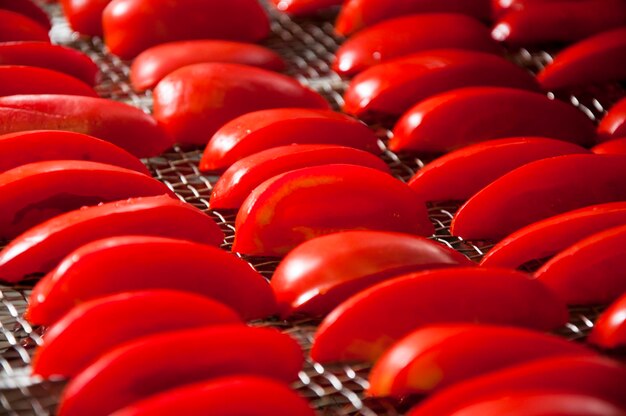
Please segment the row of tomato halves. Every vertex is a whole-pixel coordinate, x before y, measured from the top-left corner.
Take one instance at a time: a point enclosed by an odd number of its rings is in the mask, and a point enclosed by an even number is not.
[[[65,415],[198,413],[312,414],[308,404],[283,384],[295,380],[304,360],[297,342],[273,329],[245,327],[243,321],[275,315],[325,317],[317,332],[310,356],[321,363],[363,361],[374,363],[368,394],[402,400],[437,393],[409,413],[413,415],[565,414],[624,415],[626,368],[590,349],[543,333],[567,323],[567,306],[615,303],[598,321],[589,343],[608,350],[626,345],[623,251],[626,235],[626,102],[616,104],[596,128],[584,114],[564,103],[546,98],[541,92],[626,79],[626,3],[616,0],[514,1],[508,6],[482,1],[404,1],[348,0],[341,10],[337,29],[353,36],[338,50],[335,70],[353,78],[345,95],[344,114],[332,112],[323,98],[278,72],[286,65],[274,52],[251,43],[269,34],[268,20],[256,1],[112,1],[62,2],[72,28],[86,35],[104,35],[109,50],[125,58],[134,58],[130,78],[135,90],[154,89],[154,117],[122,103],[96,98],[97,68],[85,54],[47,42],[47,17],[29,2],[0,1],[0,171],[0,237],[13,240],[0,254],[0,280],[15,282],[47,272],[34,289],[27,314],[30,323],[50,326],[34,358],[34,374],[70,378],[58,413]],[[137,157],[155,156],[174,144],[207,144],[199,170],[222,174],[210,198],[211,209],[238,209],[233,251],[246,255],[284,257],[270,284],[239,258],[217,248],[225,235],[206,214],[178,200],[166,186],[152,178]],[[426,238],[434,233],[424,202],[465,201],[452,222],[451,233],[467,239],[499,241],[478,266],[454,250]],[[439,156],[404,185],[375,154],[382,150],[374,133],[350,115],[369,120],[400,117],[388,146],[395,151]],[[518,45],[580,41],[564,49],[536,78],[499,56],[504,51],[495,39]],[[276,1],[277,8],[302,15],[340,1]],[[549,260],[531,276],[514,269],[545,258]],[[501,18],[492,33],[478,19]]]

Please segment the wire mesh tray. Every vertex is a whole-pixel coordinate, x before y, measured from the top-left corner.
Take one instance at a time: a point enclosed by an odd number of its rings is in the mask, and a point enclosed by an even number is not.
[[[43,415],[54,414],[64,383],[60,381],[45,381],[30,377],[30,363],[35,347],[41,343],[42,328],[32,327],[23,317],[33,282],[25,282],[17,286],[0,286],[0,414],[15,415]],[[288,63],[287,73],[320,93],[337,109],[343,104],[342,94],[348,84],[329,66],[342,39],[333,32],[332,14],[320,18],[294,21],[287,16],[270,9],[273,36],[264,43],[282,55]],[[398,415],[403,411],[386,401],[366,399],[363,393],[367,386],[368,365],[353,365],[323,366],[308,359],[294,386],[300,394],[307,398],[320,415]],[[217,178],[203,175],[197,169],[202,149],[184,150],[176,147],[162,155],[145,161],[154,177],[162,181],[183,200],[209,213],[227,234],[222,248],[229,249],[234,237],[234,212],[210,212],[208,202],[212,187]],[[140,94],[133,91],[128,82],[129,67],[127,63],[107,53],[100,39],[80,38],[70,30],[58,6],[46,6],[53,19],[52,39],[56,43],[71,46],[88,54],[100,68],[102,77],[97,89],[100,96],[129,103],[150,113],[152,100],[149,92]],[[473,260],[479,260],[490,246],[472,244],[450,235],[448,228],[457,206],[433,206],[428,210],[436,228],[434,239],[461,252]],[[606,107],[625,95],[623,87],[616,85],[589,89],[559,98],[569,101],[594,120],[604,113]],[[386,125],[371,126],[378,133],[383,158],[390,166],[395,176],[405,181],[424,165],[423,161],[410,156],[394,154],[384,146],[390,133]],[[309,351],[317,322],[308,320],[294,321],[265,320],[251,323],[257,326],[273,326],[292,336],[300,342],[305,351]],[[596,308],[571,309],[571,320],[558,334],[573,340],[585,338],[601,310]],[[535,73],[552,59],[549,52],[521,50],[510,55],[510,59]],[[245,258],[254,268],[269,279],[278,263],[275,259]]]

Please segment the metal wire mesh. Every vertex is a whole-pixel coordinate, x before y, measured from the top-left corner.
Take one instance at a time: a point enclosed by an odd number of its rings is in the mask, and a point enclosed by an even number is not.
[[[32,283],[26,282],[18,286],[0,286],[0,407],[7,415],[44,415],[53,413],[64,383],[60,381],[44,381],[30,377],[30,360],[35,347],[41,343],[40,329],[32,327],[23,317]],[[289,63],[287,73],[319,92],[337,109],[343,104],[342,94],[347,83],[331,69],[330,64],[342,39],[334,33],[330,18],[295,21],[285,15],[271,10],[273,36],[265,44],[280,53]],[[325,367],[308,359],[295,387],[323,415],[396,415],[401,413],[392,403],[364,398],[369,366],[359,365]],[[234,236],[234,212],[209,212],[209,195],[217,177],[203,176],[197,168],[202,150],[186,150],[176,147],[159,157],[145,161],[154,176],[163,182],[183,200],[209,213],[226,233],[223,249],[230,249]],[[150,112],[152,99],[149,92],[141,94],[134,92],[128,82],[129,67],[125,62],[107,53],[100,39],[81,38],[72,32],[57,6],[47,6],[53,18],[52,38],[57,43],[71,46],[88,54],[100,67],[102,74],[97,90],[101,96],[129,103]],[[490,247],[489,243],[472,244],[449,234],[449,224],[458,206],[430,206],[430,216],[436,227],[434,239],[461,252],[473,260],[479,260]],[[604,87],[558,97],[572,103],[595,120],[605,112],[605,108],[625,94],[620,86]],[[423,161],[411,155],[397,155],[387,149],[385,143],[390,134],[387,123],[371,127],[378,133],[383,158],[398,178],[406,181],[423,165]],[[309,351],[317,322],[309,320],[293,321],[266,320],[252,323],[253,325],[278,327],[298,340],[305,351]],[[572,320],[558,333],[570,339],[580,339],[585,337],[601,310],[600,308],[572,309]],[[548,52],[522,50],[510,56],[513,60],[535,73],[553,58]],[[278,263],[275,259],[245,258],[253,267],[269,279]]]

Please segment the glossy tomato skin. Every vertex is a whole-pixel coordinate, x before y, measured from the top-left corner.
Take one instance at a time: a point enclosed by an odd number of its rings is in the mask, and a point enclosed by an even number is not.
[[[527,71],[500,57],[482,52],[449,49],[423,51],[374,66],[356,76],[350,84],[344,95],[343,111],[366,119],[374,115],[386,115],[399,116],[414,105],[435,95],[459,88],[473,86],[487,86],[516,88],[533,91],[540,91],[537,82]]]
[[[95,63],[85,54],[77,50],[66,47],[45,42],[7,42],[5,43],[0,43],[0,65],[17,65],[44,68],[64,73],[80,80],[89,85],[95,86],[99,70]]]
[[[472,262],[464,256],[449,248],[425,238],[413,235],[392,232],[355,230],[331,234],[307,241],[288,253],[279,265],[272,278],[271,284],[278,301],[280,312],[284,318],[298,313],[313,316],[324,316],[349,297],[373,285],[403,273],[446,267],[463,266],[473,266]]]
[[[614,301],[626,292],[626,284],[623,273],[623,248],[626,243],[626,226],[622,225],[596,233],[577,242],[559,253],[535,272],[535,277],[549,287],[570,305],[585,305],[606,304]]]
[[[21,14],[7,10],[0,9],[0,42],[31,41],[50,42],[48,31],[46,28],[35,21]]]
[[[47,13],[31,0],[22,0],[18,1],[10,0],[0,0],[0,9],[7,10],[21,14],[35,21],[48,30],[52,29]]]
[[[501,48],[491,37],[488,28],[471,17],[459,14],[449,13],[430,13],[399,17],[381,22],[352,36],[337,50],[336,57],[333,67],[337,72],[343,75],[351,76],[380,63],[421,51],[446,48],[453,49],[472,50],[498,54],[502,52]]]
[[[421,326],[444,323],[486,323],[516,326],[542,330],[555,329],[567,322],[568,314],[565,304],[543,285],[524,274],[513,270],[481,268],[450,268],[407,274],[371,287],[348,299],[332,311],[318,327],[311,353],[313,359],[322,363],[338,361],[363,361],[374,362],[397,340]]]
[[[219,0],[178,0],[174,2],[167,0],[113,0],[106,7],[102,15],[103,29],[106,44],[111,52],[125,59],[130,59],[152,46],[172,41],[198,39],[219,39],[252,42],[260,41],[270,33],[269,21],[261,5],[256,0],[230,0],[226,2]]]
[[[266,317],[276,312],[276,303],[270,287],[266,280],[241,259],[217,248],[189,241],[146,236],[119,236],[88,243],[67,254],[57,267],[48,274],[35,286],[27,314],[28,319],[34,323],[45,325],[54,323],[74,306],[86,301],[121,292],[155,289],[170,289],[196,293],[219,301],[231,307],[245,319],[257,319]],[[83,278],[90,275],[90,279]]]
[[[449,324],[428,326],[414,331],[391,346],[376,363],[369,377],[370,387],[367,393],[372,396],[402,398],[409,395],[426,394],[441,390],[471,378],[542,358],[570,355],[596,354],[592,350],[558,337],[524,329],[501,326],[470,324]]]
[[[533,2],[522,9],[508,13],[499,20],[492,30],[493,39],[504,42],[513,47],[575,42],[604,31],[624,25],[626,21],[626,4],[620,0],[582,0],[580,1],[563,1]]]
[[[224,234],[214,222],[203,212],[186,203],[168,196],[133,198],[128,200],[113,202],[69,212],[53,218],[31,229],[17,237],[0,252],[0,280],[14,282],[22,280],[24,276],[36,273],[45,273],[53,269],[64,256],[82,245],[95,240],[118,235],[151,235],[184,239],[217,246],[223,242]]]
[[[607,141],[595,146],[591,149],[593,153],[600,154],[617,154],[626,155],[626,137],[619,139],[615,139]]]
[[[464,204],[456,214],[451,225],[451,232],[455,235],[468,239],[479,240],[483,239],[498,240],[525,226],[558,214],[592,205],[626,200],[626,184],[622,179],[626,173],[626,157],[622,155],[573,154],[535,161],[518,168],[501,177],[484,188]]]
[[[317,109],[328,109],[329,105],[319,94],[303,86],[296,80],[286,76],[262,69],[243,65],[218,63],[192,65],[176,70],[160,81],[154,91],[154,116],[165,130],[179,143],[205,144],[220,127],[239,116],[254,111],[272,108],[287,107],[301,107]]]
[[[0,67],[0,97],[21,94],[59,94],[74,95],[92,97],[98,97],[94,89],[85,83],[73,77],[60,72],[42,68],[26,66],[12,65],[4,65]]]
[[[465,1],[461,0],[397,0],[392,3],[386,0],[346,0],[343,5],[337,20],[335,28],[337,32],[346,36],[384,20],[405,15],[427,13],[458,13],[468,15],[481,20],[489,20],[490,12],[490,0]]]
[[[61,0],[64,14],[67,18],[72,29],[84,35],[103,37],[102,17],[104,10],[111,0]]]
[[[20,166],[0,174],[0,238],[7,239],[13,238],[34,226],[57,215],[86,206],[133,197],[152,196],[167,194],[175,196],[163,183],[145,174],[111,165],[87,161],[61,161],[56,160],[31,163]]]
[[[409,187],[387,173],[361,166],[336,164],[310,167],[288,172],[268,180],[254,189],[241,206],[236,219],[236,229],[233,251],[244,254],[267,256],[282,256],[302,242],[318,236],[353,229],[366,229],[403,232],[420,235],[432,235],[434,228],[428,217],[425,205]]]
[[[278,108],[247,113],[225,124],[213,135],[204,151],[199,167],[201,171],[222,171],[240,159],[274,147],[295,144],[325,144],[346,146],[378,154],[381,150],[376,136],[365,124],[346,115],[329,110],[321,110],[302,108]]]
[[[545,90],[554,90],[593,84],[602,84],[626,79],[626,28],[623,27],[601,33],[579,42],[565,49],[556,55],[553,61],[549,64],[537,75],[537,79]]]
[[[413,408],[407,415],[412,416],[420,416],[449,415],[462,408],[481,399],[496,396],[501,396],[531,390],[551,391],[555,390],[568,393],[588,395],[614,404],[622,409],[626,404],[626,400],[623,394],[623,386],[626,381],[626,370],[621,363],[604,357],[587,355],[576,357],[552,357],[538,360],[474,378],[455,385],[443,391]]]
[[[503,239],[491,249],[481,261],[481,265],[491,267],[502,267],[517,268],[533,260],[541,260],[552,256],[579,241],[597,232],[626,223],[626,202],[614,202],[604,204],[594,205],[554,216],[531,224],[522,228]]]
[[[535,137],[516,137],[512,138],[495,139],[467,146],[447,154],[427,164],[412,177],[408,183],[425,201],[463,201],[469,198],[493,181],[508,172],[527,163],[537,160],[566,154],[589,153],[586,149],[577,145],[560,140]]]
[[[155,416],[166,416],[179,412],[188,415],[205,413],[208,408],[213,416],[248,415],[270,416],[277,415],[304,416],[315,416],[315,412],[310,408],[309,403],[284,384],[268,378],[248,375],[237,375],[228,377],[221,377],[167,391],[131,405],[114,413],[113,416],[139,416],[149,414]],[[247,400],[240,400],[243,396]]]
[[[204,328],[169,332],[144,337],[110,351],[84,370],[68,384],[62,396],[59,412],[59,416],[85,415],[104,416],[140,400],[173,388],[222,376],[242,374],[265,376],[286,383],[295,381],[303,363],[302,351],[294,339],[271,328],[255,328],[236,324],[232,325],[217,325]],[[171,354],[182,346],[186,346],[184,354]]]
[[[545,95],[517,89],[490,87],[469,87],[443,93],[419,103],[405,113],[395,126],[389,145],[392,150],[431,153],[443,153],[485,140],[519,136],[540,136],[558,139],[585,146],[591,144],[595,138],[594,125],[588,117],[572,106],[560,101],[548,99]]]
[[[502,17],[508,13],[514,11],[518,10],[522,10],[530,4],[540,3],[557,2],[564,0],[492,0],[491,8],[492,10],[492,16],[494,20]]]
[[[115,144],[138,157],[149,157],[158,155],[171,146],[173,142],[157,124],[154,119],[139,109],[121,102],[100,98],[60,95],[17,95],[19,96],[0,97],[0,134],[4,134],[38,129],[65,130],[88,134]]]
[[[279,10],[294,16],[310,16],[334,6],[339,6],[343,4],[345,0],[271,0],[271,3]]]
[[[626,137],[626,98],[619,101],[611,107],[606,115],[602,119],[599,124],[597,129],[598,133],[598,137],[597,140],[602,143],[606,141],[613,140],[619,138]]]
[[[222,324],[233,324],[241,322],[236,312],[223,304],[205,297],[190,293],[171,290],[150,290],[129,292],[102,297],[78,305],[46,331],[43,345],[37,349],[33,362],[33,374],[46,378],[53,376],[73,377],[103,354],[123,343],[156,333]],[[80,344],[76,343],[77,338],[82,340]]]
[[[0,152],[3,156],[0,160],[0,173],[29,163],[54,160],[80,160],[91,161],[109,164],[136,171],[150,176],[149,171],[139,159],[122,149],[108,142],[84,134],[64,131],[50,130],[37,130],[6,134],[0,136]]]
[[[610,305],[602,314],[595,323],[593,329],[588,338],[588,342],[605,349],[612,349],[626,347],[626,295],[623,295]]]
[[[389,167],[380,158],[364,151],[348,147],[329,145],[304,145],[276,146],[275,147],[246,157],[234,163],[216,182],[211,193],[210,203],[211,209],[238,209],[251,192],[259,185],[275,176],[297,169],[328,164],[350,164],[369,167],[391,174]]]
[[[264,47],[249,43],[218,40],[192,40],[166,43],[154,46],[144,51],[135,58],[131,66],[130,79],[134,88],[139,91],[155,87],[159,81],[172,72],[182,67],[194,64],[216,62],[231,63],[254,66],[275,71],[282,71],[285,67],[285,62],[276,52]]]

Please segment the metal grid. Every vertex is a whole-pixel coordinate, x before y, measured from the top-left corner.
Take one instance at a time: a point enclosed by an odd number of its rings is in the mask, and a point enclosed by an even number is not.
[[[0,407],[6,415],[44,415],[53,413],[64,383],[60,381],[43,381],[29,377],[30,358],[36,346],[41,343],[40,329],[31,327],[23,318],[32,282],[26,282],[17,287],[0,286]],[[343,104],[342,95],[347,83],[329,67],[336,50],[342,39],[335,34],[330,19],[307,20],[294,22],[286,15],[271,10],[273,35],[265,44],[281,54],[289,63],[288,74],[321,93],[337,109]],[[385,401],[365,399],[363,393],[367,386],[368,365],[358,365],[325,367],[308,359],[295,387],[322,415],[397,415],[403,410]],[[229,249],[233,241],[235,212],[212,212],[208,210],[209,195],[217,177],[202,176],[197,167],[202,150],[185,151],[177,147],[162,155],[145,161],[153,175],[167,185],[183,200],[209,213],[227,234],[223,249]],[[49,7],[53,20],[52,38],[57,43],[72,46],[88,54],[100,67],[103,76],[97,90],[101,96],[129,103],[150,112],[151,108],[151,93],[136,94],[128,83],[128,64],[107,53],[100,39],[80,38],[70,30],[58,7],[53,6]],[[465,254],[471,259],[479,260],[490,247],[488,243],[480,245],[468,243],[449,234],[449,224],[458,206],[430,206],[431,220],[437,225],[434,239]],[[605,112],[605,108],[625,94],[621,86],[600,89],[590,89],[571,95],[561,95],[556,97],[569,101],[595,120]],[[425,163],[410,155],[397,155],[387,149],[385,143],[390,134],[388,121],[372,127],[378,133],[383,158],[391,167],[396,177],[406,181]],[[277,327],[299,340],[305,351],[309,351],[317,322],[309,320],[293,321],[266,320],[252,323],[253,325]],[[558,333],[572,340],[584,338],[602,309],[586,308],[572,310],[570,323]],[[511,55],[511,59],[535,73],[553,58],[548,52],[522,50]],[[275,259],[245,258],[253,267],[269,279],[278,263]]]

